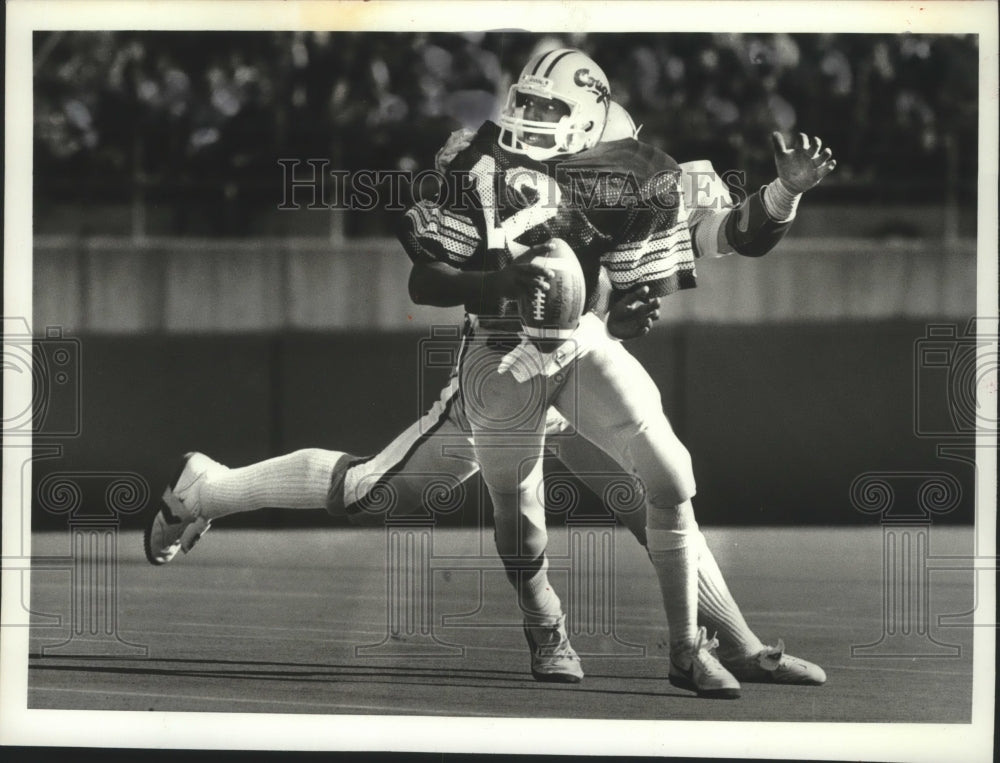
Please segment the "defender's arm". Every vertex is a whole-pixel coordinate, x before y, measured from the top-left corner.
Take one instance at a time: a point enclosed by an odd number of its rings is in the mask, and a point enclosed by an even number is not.
[[[691,198],[689,205],[691,212],[689,219],[696,252],[699,257],[721,256],[735,252],[745,256],[758,257],[770,252],[782,239],[790,227],[802,194],[816,185],[837,166],[829,148],[824,149],[819,138],[810,139],[801,132],[789,149],[780,133],[773,133],[772,139],[778,177],[734,208],[728,200],[728,190],[718,179],[708,162],[693,162],[680,165],[685,173],[685,189]]]

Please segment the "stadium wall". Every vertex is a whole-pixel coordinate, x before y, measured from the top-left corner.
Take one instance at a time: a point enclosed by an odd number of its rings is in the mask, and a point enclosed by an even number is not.
[[[46,417],[35,446],[60,445],[61,454],[34,462],[34,489],[57,472],[133,472],[149,482],[154,501],[180,453],[198,448],[233,466],[304,447],[324,447],[364,454],[376,451],[425,410],[442,387],[448,368],[430,360],[430,346],[452,343],[462,312],[415,307],[407,295],[408,262],[391,239],[332,240],[306,239],[210,240],[38,236],[33,251],[34,334],[45,348],[68,342],[77,349],[68,382],[45,387]],[[947,472],[960,481],[963,501],[943,519],[972,521],[972,466],[937,457],[937,447],[958,424],[949,407],[950,384],[963,373],[956,359],[934,368],[920,364],[930,325],[951,326],[954,339],[937,340],[954,359],[975,304],[975,241],[791,238],[773,255],[759,260],[733,257],[698,262],[699,288],[666,299],[660,324],[650,336],[630,346],[662,388],[665,409],[695,458],[699,515],[704,523],[843,523],[879,520],[853,509],[849,491],[854,478],[869,472]],[[320,511],[277,517],[266,512],[230,521],[330,521]],[[47,510],[45,496],[34,504],[36,524],[66,523],[66,516]],[[452,330],[452,338],[431,335],[434,325]],[[452,521],[468,521],[476,513],[466,511]]]
[[[462,312],[414,306],[407,293],[409,262],[396,242],[385,238],[339,240],[262,238],[251,241],[216,239],[140,239],[43,236],[34,240],[34,329],[39,335],[51,324],[72,333],[177,333],[337,330],[408,331],[437,322],[459,322]],[[743,324],[907,318],[969,318],[976,307],[976,240],[829,238],[788,238],[773,255],[758,259],[735,256],[698,261],[699,288],[672,296],[663,306],[662,323],[699,322]]]
[[[973,467],[935,454],[941,438],[921,436],[920,427],[941,430],[950,427],[948,377],[956,368],[922,367],[920,349],[927,341],[928,320],[897,319],[865,322],[754,324],[666,324],[632,347],[661,387],[666,411],[693,455],[699,490],[697,508],[703,524],[837,524],[880,521],[851,506],[852,482],[863,473],[945,472],[957,479],[963,492],[959,506],[938,521],[973,521]],[[303,447],[331,448],[365,454],[375,451],[419,415],[439,391],[448,371],[429,352],[455,345],[455,338],[430,336],[427,330],[404,332],[290,332],[126,335],[81,334],[76,374],[69,385],[52,385],[52,415],[79,416],[78,436],[36,439],[36,449],[58,442],[62,455],[34,461],[34,488],[55,472],[133,472],[148,481],[155,502],[180,454],[198,448],[235,467]],[[226,521],[274,524],[332,521],[322,512],[289,512],[279,519],[272,511],[234,517]],[[34,526],[65,527],[66,515],[48,510],[52,497],[35,502]],[[474,522],[474,489],[465,509],[448,521]],[[899,494],[900,510],[914,507],[917,496]],[[922,382],[921,411],[914,410],[916,381]],[[84,499],[99,506],[105,498],[97,493]],[[76,386],[81,396],[77,405],[68,397]]]

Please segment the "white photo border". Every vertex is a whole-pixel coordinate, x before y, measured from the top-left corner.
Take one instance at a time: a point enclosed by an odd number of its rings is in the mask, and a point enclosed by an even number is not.
[[[34,30],[86,29],[463,31],[514,27],[543,31],[652,31],[687,32],[724,31],[977,33],[980,41],[978,284],[977,316],[997,316],[997,6],[989,2],[616,2],[323,2],[273,2],[269,0],[148,0],[142,3],[63,0],[10,0],[6,7],[6,91],[4,314],[32,316],[32,34]],[[389,750],[451,752],[612,754],[932,761],[950,758],[958,751],[968,760],[992,760],[995,677],[995,629],[975,627],[972,724],[726,723],[668,721],[609,721],[536,719],[391,717],[392,737],[387,737],[383,717],[214,713],[56,711],[26,709],[28,628],[10,627],[0,637],[0,742],[6,745],[169,747],[311,750]],[[30,553],[30,509],[6,477],[31,450],[4,449],[3,558]],[[994,458],[980,459],[977,505],[994,509],[978,513],[979,554],[995,555],[995,443],[983,436],[977,444]],[[3,622],[20,608],[20,586],[2,586]],[[984,591],[976,614],[979,625],[995,622],[995,597]],[[4,385],[4,412],[24,409],[15,388]]]

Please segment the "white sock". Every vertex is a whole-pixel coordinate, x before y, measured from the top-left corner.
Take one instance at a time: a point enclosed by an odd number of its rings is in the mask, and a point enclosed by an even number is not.
[[[207,519],[214,519],[230,514],[255,510],[267,507],[297,509],[325,508],[333,467],[344,453],[317,449],[303,449],[284,456],[274,458],[255,464],[218,473],[209,478],[200,490],[201,514]]]
[[[561,602],[550,584],[547,576],[548,562],[545,552],[547,541],[544,518],[544,510],[537,498],[537,487],[533,486],[510,492],[488,488],[494,508],[495,539],[498,552],[503,562],[508,579],[515,588],[518,605],[526,625],[554,625],[562,615]],[[540,476],[541,462],[537,466]]]
[[[717,634],[720,643],[719,652],[728,655],[754,655],[765,646],[749,627],[731,593],[703,534],[699,530],[694,536],[694,544],[699,553],[698,572],[699,622],[706,627],[709,635]]]
[[[543,555],[541,569],[529,578],[527,572],[520,573],[518,585],[516,584],[519,606],[523,614],[525,623],[529,625],[554,625],[562,614],[561,601],[551,586],[547,577],[548,561]]]
[[[674,654],[689,647],[695,641],[697,629],[698,591],[698,553],[694,538],[696,530],[668,530],[649,527],[647,531],[649,555],[658,578],[669,628],[671,649]]]

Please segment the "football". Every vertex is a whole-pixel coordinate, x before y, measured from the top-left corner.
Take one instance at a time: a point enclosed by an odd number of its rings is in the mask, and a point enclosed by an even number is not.
[[[528,261],[537,263],[553,272],[549,291],[534,289],[520,300],[519,309],[526,336],[538,340],[560,340],[569,337],[577,327],[584,308],[586,289],[585,278],[580,263],[572,249],[563,239],[551,239],[553,250],[546,255],[529,257]]]

